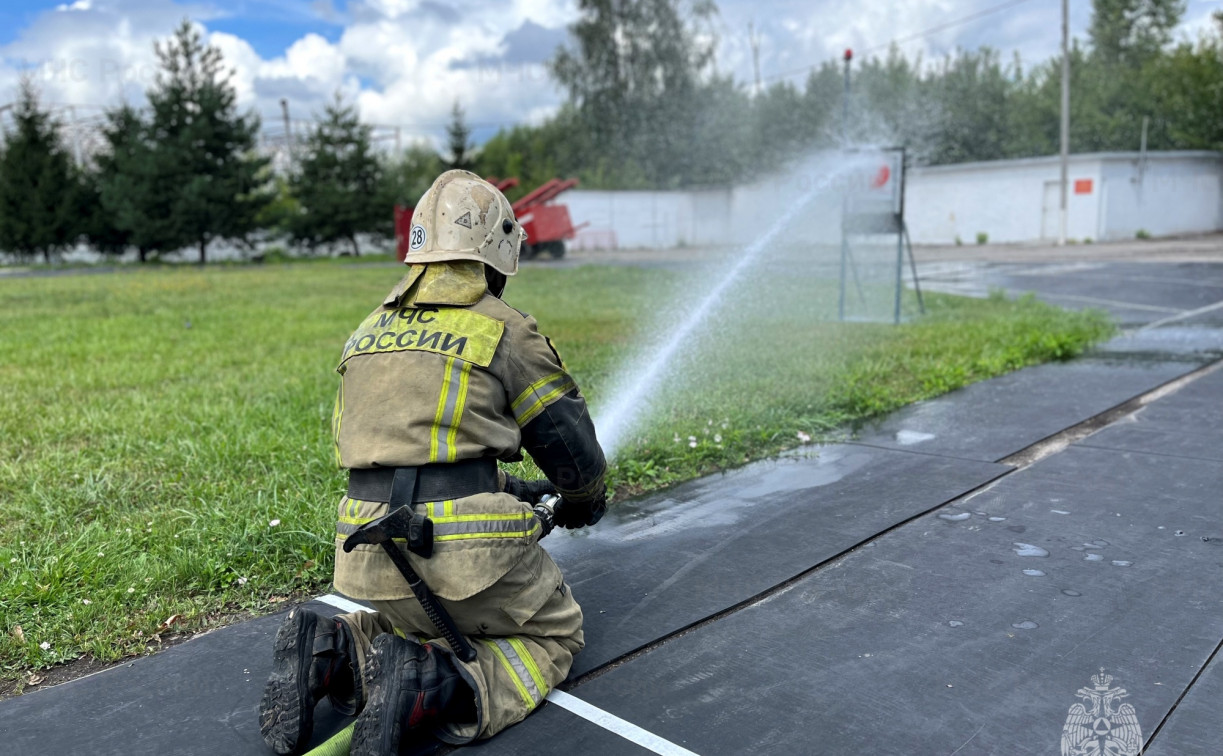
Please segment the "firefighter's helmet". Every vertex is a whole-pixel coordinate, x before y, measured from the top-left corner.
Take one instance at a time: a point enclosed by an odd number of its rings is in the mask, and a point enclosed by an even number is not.
[[[508,277],[517,272],[520,249],[527,235],[515,218],[510,203],[497,188],[471,172],[451,169],[440,175],[421,198],[413,214],[404,262],[408,265],[457,260],[471,260],[484,263]]]

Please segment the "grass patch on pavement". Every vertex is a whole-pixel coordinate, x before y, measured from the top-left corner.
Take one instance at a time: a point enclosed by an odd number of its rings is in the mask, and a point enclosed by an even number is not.
[[[322,591],[331,578],[333,511],[346,479],[333,465],[329,425],[337,378],[333,371],[343,340],[402,274],[398,268],[292,265],[199,270],[172,268],[116,274],[0,280],[0,667],[0,681],[16,681],[36,670],[86,654],[108,661],[156,648],[162,638],[206,627],[240,611],[265,612],[297,593]],[[648,407],[646,421],[622,447],[611,475],[619,497],[768,455],[911,402],[1029,364],[1071,357],[1112,329],[1099,313],[1068,313],[1033,301],[928,296],[929,315],[901,326],[820,322],[798,291],[726,304],[700,333],[701,357],[678,361]],[[675,324],[654,312],[672,293],[678,274],[654,269],[580,267],[569,269],[527,269],[510,284],[506,299],[539,319],[598,411],[609,400],[619,365]]]

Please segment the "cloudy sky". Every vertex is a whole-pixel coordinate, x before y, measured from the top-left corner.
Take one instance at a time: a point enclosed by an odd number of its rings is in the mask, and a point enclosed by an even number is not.
[[[75,106],[74,116],[85,118],[125,99],[139,105],[155,71],[154,42],[166,36],[185,16],[196,22],[233,68],[241,104],[259,113],[270,130],[280,122],[280,98],[289,99],[294,119],[311,117],[338,91],[357,103],[366,122],[400,128],[404,138],[438,138],[456,98],[464,107],[480,141],[502,126],[545,118],[562,99],[541,65],[566,38],[566,27],[577,18],[577,0],[67,0],[4,0],[0,7],[0,105],[13,99],[21,72],[32,74],[48,103]],[[936,57],[960,47],[992,46],[1035,63],[1056,51],[1060,36],[1060,0],[722,0],[714,31],[719,38],[718,69],[748,83],[753,78],[748,27],[753,23],[760,39],[761,73],[766,79],[787,75],[800,82],[802,68],[837,55],[846,47],[881,51],[893,40],[902,40],[905,53]],[[1209,13],[1223,7],[1223,0],[1191,0],[1180,35],[1191,36],[1209,26]],[[1071,0],[1072,34],[1083,37],[1090,17],[1090,0]]]

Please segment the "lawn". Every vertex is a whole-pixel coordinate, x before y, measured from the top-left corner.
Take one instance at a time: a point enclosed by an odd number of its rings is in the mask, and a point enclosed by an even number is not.
[[[164,638],[213,626],[241,612],[267,612],[293,596],[324,591],[330,579],[334,506],[346,479],[334,466],[329,431],[339,350],[350,331],[380,300],[403,271],[388,266],[272,265],[207,269],[166,268],[110,274],[0,280],[0,565],[0,691],[42,668],[87,654],[107,661],[155,649]],[[641,397],[643,421],[626,439],[612,465],[614,499],[765,456],[912,402],[1029,364],[1074,356],[1112,329],[1099,313],[1068,313],[1028,299],[927,297],[928,315],[900,325],[828,322],[828,292],[819,282],[783,277],[768,289],[728,298],[669,367],[664,381]],[[698,294],[674,270],[583,267],[524,270],[510,285],[506,300],[538,318],[590,399],[595,416],[610,401],[630,356],[655,347]]]

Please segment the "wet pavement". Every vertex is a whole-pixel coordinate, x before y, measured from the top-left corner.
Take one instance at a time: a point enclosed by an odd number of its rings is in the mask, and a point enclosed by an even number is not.
[[[1213,368],[1223,354],[1223,263],[1005,263],[946,260],[921,267],[924,284],[980,295],[997,286],[1073,307],[1100,306],[1115,314],[1128,329],[1084,359],[1023,370],[902,410],[853,439],[696,481],[623,505],[594,530],[555,534],[545,544],[561,564],[587,614],[587,645],[564,688],[591,710],[562,697],[474,751],[501,754],[643,753],[1048,754],[1071,745],[1141,743],[1153,754],[1218,753],[1223,674],[1218,652],[1223,642],[1223,371]],[[269,665],[277,615],[226,628],[122,667],[0,703],[0,742],[4,753],[263,753],[254,712]]]
[[[992,288],[1013,292],[1034,292],[1039,299],[1070,309],[1098,308],[1110,312],[1123,327],[1158,327],[1167,325],[1223,327],[1223,262],[1180,262],[1174,263],[1087,261],[1060,263],[1004,263],[975,260],[924,263],[918,269],[923,290],[984,297]]]

